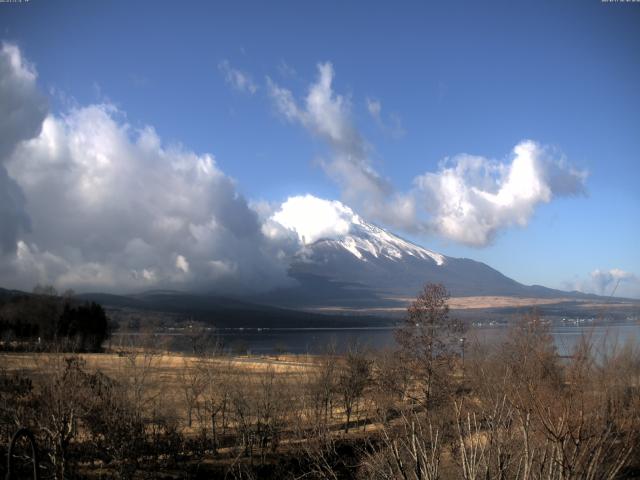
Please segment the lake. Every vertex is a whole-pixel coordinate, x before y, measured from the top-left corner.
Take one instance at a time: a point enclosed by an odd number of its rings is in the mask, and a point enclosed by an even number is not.
[[[234,353],[270,354],[277,353],[322,353],[332,343],[338,352],[345,352],[352,345],[356,344],[375,349],[393,347],[395,343],[392,327],[360,328],[300,328],[266,329],[222,329],[215,332],[216,337],[229,352]],[[550,329],[560,355],[569,355],[583,336],[590,336],[597,346],[605,345],[610,348],[616,345],[620,346],[630,341],[640,342],[640,324],[634,323],[607,325],[555,325]],[[505,326],[474,327],[466,333],[467,342],[478,341],[484,343],[498,342],[503,339],[508,330]],[[181,332],[154,334],[155,341],[167,344],[171,350],[187,352],[193,349],[190,336]],[[126,339],[135,344],[140,335],[127,333],[115,333],[113,343]]]

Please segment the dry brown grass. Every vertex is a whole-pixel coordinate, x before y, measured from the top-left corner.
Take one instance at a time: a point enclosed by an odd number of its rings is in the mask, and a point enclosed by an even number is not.
[[[160,382],[175,375],[187,365],[201,364],[206,362],[229,365],[238,373],[251,372],[263,372],[270,368],[277,372],[304,372],[314,367],[313,357],[309,355],[263,356],[259,357],[247,356],[241,356],[226,358],[205,358],[177,353],[161,353],[153,356],[151,368],[152,376]],[[45,366],[47,362],[57,357],[69,357],[70,353],[0,353],[0,363],[6,371],[21,371],[27,373],[43,373],[41,369]],[[88,353],[77,355],[86,362],[86,368],[90,370],[99,370],[106,374],[115,376],[128,366],[129,360],[127,356],[122,356],[115,353]],[[144,362],[141,354],[134,360],[140,365]]]
[[[450,297],[449,306],[451,310],[472,310],[517,307],[531,307],[560,304],[566,302],[577,302],[585,310],[597,308],[637,308],[637,302],[616,299],[599,302],[595,302],[591,300],[562,297],[552,298],[518,297],[502,296],[467,296],[463,297]],[[398,306],[390,307],[356,308],[335,306],[321,307],[314,309],[314,311],[329,313],[345,313],[349,312],[370,313],[401,313],[406,312],[406,308],[414,299],[410,297],[395,296],[397,297],[386,297],[385,300],[390,300],[398,303]]]
[[[557,304],[569,301],[577,301],[573,299],[561,297],[557,298],[512,297],[504,296],[469,296],[467,297],[451,297],[449,301],[450,308],[456,310],[466,310],[495,308],[518,307],[531,307]],[[342,313],[356,311],[363,313],[398,313],[405,312],[407,307],[414,299],[410,297],[387,297],[386,300],[398,302],[398,306],[392,307],[355,308],[334,306],[317,308],[316,311],[325,312],[338,312]]]
[[[77,354],[85,363],[85,369],[89,372],[99,371],[116,381],[131,382],[134,376],[144,376],[145,397],[152,400],[149,405],[157,405],[156,399],[161,402],[165,409],[173,412],[184,424],[187,416],[183,393],[185,372],[192,372],[208,368],[216,368],[233,377],[240,378],[247,384],[257,384],[262,376],[268,372],[273,372],[294,388],[303,383],[305,376],[318,367],[313,355],[244,356],[224,357],[201,357],[176,353],[153,353],[134,350],[126,353],[87,353]],[[16,353],[2,352],[0,356],[0,366],[7,372],[19,372],[33,379],[37,387],[39,380],[61,365],[63,358],[73,355],[69,353]],[[191,428],[184,428],[183,433],[188,435],[196,433],[200,427],[195,419]],[[336,407],[334,413],[334,420],[339,423],[343,413]]]

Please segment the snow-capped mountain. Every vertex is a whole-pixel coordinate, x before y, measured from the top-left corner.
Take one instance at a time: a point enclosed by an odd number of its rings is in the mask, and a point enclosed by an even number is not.
[[[401,261],[409,259],[422,260],[434,263],[439,266],[443,266],[446,260],[445,256],[414,244],[388,232],[381,228],[363,221],[359,216],[354,214],[352,218],[349,233],[334,239],[320,239],[303,249],[299,255],[302,256],[317,249],[323,242],[345,250],[361,261],[365,262],[385,259],[395,261]]]
[[[434,252],[400,237],[382,228],[367,222],[342,203],[307,196],[290,198],[273,217],[281,226],[296,233],[302,245],[291,264],[289,274],[298,280],[300,286],[275,292],[278,302],[301,304],[369,304],[390,304],[398,297],[413,297],[426,282],[443,283],[453,296],[494,295],[517,296],[556,296],[567,293],[536,286],[524,286],[483,263],[468,259],[450,257]]]

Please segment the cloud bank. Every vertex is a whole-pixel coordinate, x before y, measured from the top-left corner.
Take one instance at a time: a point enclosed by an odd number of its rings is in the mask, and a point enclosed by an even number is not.
[[[584,194],[587,174],[570,166],[563,157],[534,141],[524,140],[515,146],[509,159],[502,161],[464,154],[442,161],[437,172],[425,172],[414,179],[414,187],[406,192],[397,191],[376,170],[370,158],[370,148],[352,120],[350,99],[333,92],[334,69],[330,63],[318,64],[318,79],[309,86],[307,95],[300,101],[296,100],[292,92],[268,79],[268,90],[278,112],[286,119],[302,126],[329,146],[330,158],[322,163],[326,173],[340,185],[345,201],[357,207],[366,217],[405,230],[439,235],[470,246],[484,246],[490,244],[499,232],[514,225],[526,226],[538,205],[552,201],[556,197]],[[374,120],[380,121],[381,105],[380,101],[367,99],[367,109]]]
[[[298,244],[290,235],[266,236],[259,215],[237,191],[234,182],[219,169],[212,155],[195,153],[179,145],[165,145],[151,126],[136,130],[127,124],[124,112],[109,104],[90,105],[73,109],[61,115],[46,114],[46,104],[35,86],[36,72],[25,64],[17,47],[4,45],[0,56],[3,156],[0,178],[4,200],[0,209],[2,247],[5,254],[0,262],[0,278],[12,278],[12,287],[29,288],[39,282],[51,282],[62,288],[121,290],[179,286],[197,289],[215,288],[219,291],[263,289],[288,282],[285,262],[280,260]]]
[[[47,110],[47,102],[37,89],[35,69],[23,59],[17,46],[3,43],[0,47],[0,257],[15,253],[18,236],[30,229],[30,221],[26,211],[26,200],[21,188],[8,173],[5,166],[9,156],[19,142],[38,135]]]

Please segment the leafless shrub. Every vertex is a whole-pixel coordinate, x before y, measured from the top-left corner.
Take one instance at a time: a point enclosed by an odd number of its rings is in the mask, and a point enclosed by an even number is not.
[[[467,419],[464,431],[459,426],[461,455],[468,455],[460,461],[465,478],[474,478],[468,475],[469,458],[478,458],[478,474],[492,478],[550,479],[566,480],[573,479],[615,478],[638,449],[637,429],[639,425],[638,390],[629,384],[629,379],[638,375],[637,364],[625,354],[626,359],[614,355],[599,357],[590,338],[584,337],[569,360],[562,362],[556,353],[548,324],[533,313],[527,316],[511,329],[503,345],[472,355],[468,376],[472,389],[464,408],[456,402],[457,418]],[[474,438],[482,439],[483,444],[477,446],[480,457],[468,456]]]
[[[295,408],[292,397],[289,393],[289,389],[282,374],[277,374],[270,365],[260,376],[255,401],[255,433],[261,456],[261,462],[264,462],[268,447],[275,452],[281,440],[282,434],[287,425],[290,410]]]
[[[208,361],[200,362],[197,367],[200,371],[203,379],[203,388],[202,392],[203,406],[202,411],[204,415],[200,420],[200,424],[203,431],[201,435],[204,441],[207,442],[207,435],[206,431],[210,428],[211,434],[211,449],[215,455],[220,444],[220,440],[226,436],[229,419],[230,393],[231,392],[230,373],[232,368],[229,359],[221,357],[208,357]]]
[[[337,373],[335,345],[330,345],[324,354],[315,359],[314,367],[307,372],[304,379],[304,394],[303,398],[304,408],[306,415],[311,421],[310,427],[314,436],[325,436],[327,432],[329,423],[333,413],[333,408],[334,398],[337,392]]]
[[[411,377],[410,372],[406,365],[402,360],[402,356],[395,351],[390,349],[387,349],[376,352],[372,361],[372,386],[371,393],[374,405],[376,410],[375,415],[379,422],[385,423],[394,412],[401,409],[411,382]]]
[[[403,413],[400,417],[400,422],[395,425],[382,425],[380,436],[378,444],[370,443],[370,448],[364,452],[363,466],[360,472],[360,477],[375,480],[435,480],[440,478],[440,468],[442,452],[442,441],[439,429],[433,425],[430,419],[424,415],[420,416],[414,413]]]
[[[371,372],[371,362],[364,351],[357,346],[353,346],[348,351],[340,368],[336,387],[345,413],[346,419],[344,426],[345,433],[349,433],[350,423],[354,409],[357,409],[358,402],[362,397],[365,389],[370,382]]]
[[[94,400],[89,394],[89,376],[84,370],[84,362],[77,356],[57,356],[50,357],[44,369],[44,373],[36,399],[37,407],[36,423],[45,441],[45,448],[54,470],[56,479],[63,479],[68,473],[67,461],[71,442],[78,434],[80,422],[89,414],[94,406]]]
[[[201,369],[196,367],[190,359],[184,358],[183,365],[180,371],[178,380],[182,392],[187,418],[187,427],[191,429],[193,421],[193,413],[194,409],[199,409],[201,402],[201,398],[206,387],[206,380]]]

